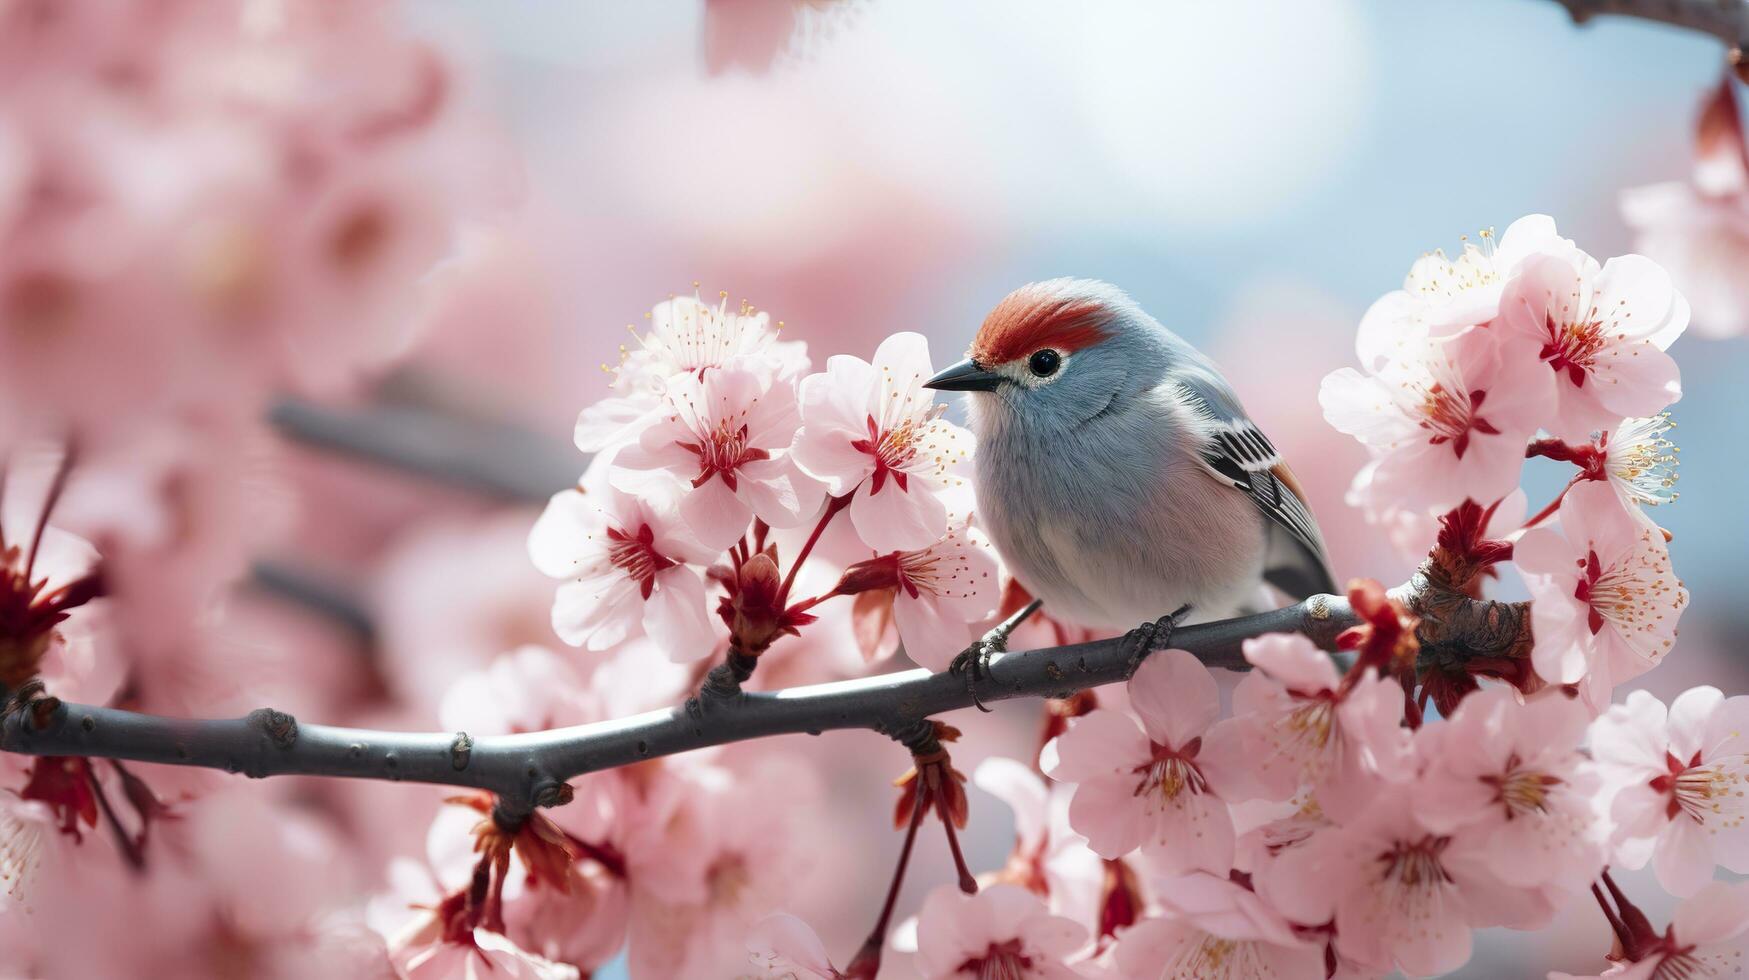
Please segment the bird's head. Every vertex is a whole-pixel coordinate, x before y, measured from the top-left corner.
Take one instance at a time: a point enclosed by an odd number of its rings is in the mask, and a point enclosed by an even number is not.
[[[964,360],[945,369],[925,383],[929,389],[970,392],[969,407],[975,423],[1017,423],[1031,430],[1070,430],[1106,415],[1129,398],[1152,387],[1165,372],[1169,355],[1164,329],[1115,286],[1089,279],[1058,279],[1024,285],[1004,298],[984,320]]]

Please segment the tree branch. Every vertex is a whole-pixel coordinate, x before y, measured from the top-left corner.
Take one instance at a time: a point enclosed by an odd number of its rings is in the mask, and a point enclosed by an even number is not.
[[[589,459],[557,440],[516,425],[418,406],[384,403],[356,409],[336,408],[288,397],[275,404],[268,413],[269,422],[286,438],[312,447],[413,474],[476,493],[516,503],[543,503],[554,493],[574,485]]]
[[[465,733],[400,733],[300,724],[288,714],[262,708],[239,720],[180,720],[48,699],[9,710],[0,726],[0,749],[21,754],[98,757],[220,769],[257,778],[291,774],[410,781],[478,788],[498,795],[502,811],[511,817],[570,800],[568,780],[589,773],[705,747],[777,735],[860,728],[902,738],[933,715],[972,706],[972,696],[963,678],[918,669],[869,678],[772,692],[747,692],[732,700],[711,702],[695,717],[682,706],[626,718],[536,733],[473,738]],[[984,702],[1029,697],[1063,697],[1077,690],[1123,681],[1130,656],[1122,638],[998,655],[976,692]],[[1171,642],[1214,667],[1243,669],[1242,642],[1269,632],[1299,632],[1328,650],[1338,634],[1358,621],[1345,598],[1318,596],[1281,610],[1175,630]]]
[[[1596,15],[1615,15],[1638,18],[1702,32],[1716,37],[1735,51],[1749,46],[1749,0],[1555,0],[1567,10],[1575,23],[1584,24]]]

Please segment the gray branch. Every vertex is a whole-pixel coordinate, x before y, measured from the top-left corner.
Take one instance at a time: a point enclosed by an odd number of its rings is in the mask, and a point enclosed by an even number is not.
[[[262,708],[239,720],[182,720],[51,700],[9,711],[0,726],[0,749],[21,754],[97,757],[220,769],[249,776],[304,775],[412,781],[476,788],[496,794],[506,815],[525,814],[534,806],[554,806],[571,798],[567,781],[580,775],[716,745],[771,736],[862,728],[901,738],[935,715],[973,705],[965,679],[918,669],[869,678],[772,692],[747,692],[731,700],[710,702],[698,717],[678,707],[623,719],[529,734],[472,737],[465,733],[398,733],[302,724],[284,713]],[[1062,697],[1076,691],[1124,680],[1130,653],[1121,638],[999,655],[976,689],[985,702],[1031,697]],[[1272,612],[1174,630],[1170,645],[1192,652],[1211,667],[1243,669],[1242,642],[1266,633],[1298,631],[1325,648],[1357,620],[1346,599],[1317,595],[1304,602]]]
[[[1732,49],[1742,49],[1749,45],[1749,0],[1555,0],[1566,9],[1575,22],[1582,24],[1599,15],[1617,15],[1659,22],[1712,35]]]
[[[381,403],[361,408],[337,408],[288,397],[269,410],[269,421],[286,439],[512,503],[544,503],[553,493],[574,486],[588,459],[564,443],[514,424],[416,405]]]

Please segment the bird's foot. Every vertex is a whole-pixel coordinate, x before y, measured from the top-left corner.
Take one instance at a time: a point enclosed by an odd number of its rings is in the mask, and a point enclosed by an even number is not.
[[[1191,606],[1186,603],[1173,612],[1153,622],[1144,623],[1124,635],[1124,644],[1130,651],[1124,675],[1126,679],[1133,676],[1140,663],[1157,645],[1168,646],[1176,626],[1191,612]]]
[[[1007,636],[997,636],[994,630],[972,643],[957,655],[947,668],[950,674],[964,677],[968,693],[977,709],[986,712],[992,711],[979,698],[976,684],[989,674],[990,662],[995,655],[1006,652]]]
[[[989,675],[991,658],[1007,651],[1007,643],[1011,633],[1043,604],[1035,598],[1026,606],[999,624],[959,653],[949,665],[948,672],[953,675],[965,677],[968,695],[979,710],[986,712],[992,711],[978,697],[977,683]]]

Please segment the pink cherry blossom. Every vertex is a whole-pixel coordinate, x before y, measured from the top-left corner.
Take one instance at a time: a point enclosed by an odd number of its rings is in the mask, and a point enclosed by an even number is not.
[[[1616,826],[1617,862],[1629,867],[1641,867],[1650,855],[1660,884],[1676,895],[1690,896],[1711,880],[1716,863],[1738,873],[1749,872],[1749,708],[1749,696],[1726,697],[1715,687],[1697,687],[1683,693],[1667,708],[1646,691],[1632,691],[1624,703],[1610,707],[1591,727],[1591,748],[1608,787],[1609,813]]]
[[[1233,717],[1215,726],[1208,746],[1235,774],[1227,791],[1235,800],[1253,798],[1288,800],[1304,786],[1314,787],[1316,800],[1325,812],[1346,814],[1364,804],[1379,782],[1400,782],[1414,776],[1413,755],[1409,731],[1403,727],[1403,691],[1396,680],[1369,673],[1351,685],[1345,683],[1329,656],[1300,634],[1268,634],[1244,643],[1244,656],[1256,669],[1241,679],[1233,694]]]
[[[1410,976],[1428,976],[1454,970],[1469,959],[1472,928],[1500,925],[1529,930],[1547,924],[1555,909],[1544,890],[1512,888],[1488,873],[1482,855],[1484,832],[1436,833],[1416,818],[1411,786],[1396,786],[1383,791],[1349,821],[1316,832],[1302,844],[1283,850],[1259,883],[1262,895],[1291,920],[1302,925],[1334,923],[1337,949],[1352,960],[1387,970],[1394,966]]]
[[[1100,708],[1072,721],[1067,732],[1045,746],[1040,764],[1053,779],[1077,784],[1069,812],[1070,826],[1088,839],[1088,846],[1103,858],[1120,858],[1140,845],[1167,875],[1200,868],[1222,874],[1233,866],[1234,832],[1231,817],[1219,792],[1220,768],[1201,755],[1204,735],[1220,714],[1219,692],[1212,674],[1191,654],[1179,649],[1150,654],[1126,685],[1131,704],[1142,724],[1115,710]]]
[[[553,608],[553,625],[560,638],[572,645],[603,651],[628,638],[648,632],[676,662],[697,660],[713,653],[717,632],[708,614],[703,579],[689,563],[706,563],[717,553],[694,542],[674,506],[651,496],[635,496],[604,486],[587,494],[577,489],[555,493],[529,535],[529,549],[536,567],[549,576],[570,580],[559,587]]]
[[[940,418],[945,407],[934,404],[934,392],[921,386],[933,373],[926,340],[919,334],[898,332],[881,343],[871,364],[853,356],[838,355],[828,359],[826,371],[803,379],[800,393],[802,425],[791,454],[802,471],[823,482],[832,496],[855,493],[850,509],[851,521],[864,542],[877,553],[926,548],[946,533],[949,507],[940,497],[944,488],[963,482],[957,473],[970,458],[973,438],[967,431]]]
[[[1610,485],[1587,481],[1571,488],[1559,509],[1560,530],[1542,527],[1527,531],[1515,546],[1514,557],[1534,600],[1531,607],[1535,640],[1531,658],[1538,674],[1551,683],[1570,684],[1585,679],[1588,694],[1596,704],[1608,703],[1607,693],[1615,686],[1654,667],[1672,647],[1688,594],[1671,569],[1667,547],[1660,531],[1625,508]]]
[[[803,980],[810,977],[822,980],[838,980],[843,976],[832,964],[820,939],[806,922],[788,913],[778,913],[766,917],[755,924],[746,942],[757,977],[765,977],[774,980]]]
[[[1693,308],[1692,328],[1701,336],[1713,338],[1737,337],[1749,329],[1749,282],[1740,272],[1749,265],[1749,191],[1720,196],[1708,195],[1684,183],[1665,183],[1623,190],[1620,202],[1624,221],[1636,231],[1635,248],[1666,268]]]
[[[993,615],[1000,596],[998,559],[987,537],[965,517],[952,522],[945,537],[923,550],[899,552],[896,557],[898,585],[893,598],[893,618],[907,654],[917,664],[936,671],[945,670],[954,656],[981,633],[978,627]]]
[[[1248,980],[1265,977],[1287,980],[1323,980],[1325,974],[1324,944],[1301,939],[1286,920],[1250,889],[1223,877],[1201,872],[1162,880],[1154,890],[1163,905],[1159,917],[1144,920],[1123,933],[1116,946],[1115,959],[1119,975],[1129,980]]]
[[[1695,168],[1690,182],[1669,182],[1624,190],[1620,199],[1624,221],[1637,232],[1635,248],[1669,270],[1673,281],[1693,305],[1693,328],[1703,336],[1722,338],[1749,332],[1749,281],[1741,273],[1749,264],[1749,156],[1736,95],[1736,81],[1728,72],[1704,104],[1698,125]]]
[[[1690,316],[1687,301],[1672,287],[1668,273],[1644,256],[1628,255],[1611,259],[1598,271],[1577,268],[1556,258],[1540,257],[1527,262],[1521,275],[1509,285],[1502,301],[1500,329],[1514,332],[1540,350],[1531,352],[1554,377],[1555,407],[1543,426],[1562,438],[1579,439],[1624,417],[1653,416],[1681,397],[1679,370],[1665,350],[1685,330]]]
[[[614,397],[600,399],[583,410],[574,433],[578,447],[588,453],[601,452],[635,440],[647,424],[662,415],[662,397],[672,380],[687,373],[699,378],[735,359],[747,359],[771,369],[781,380],[792,380],[807,370],[808,360],[805,343],[781,342],[768,314],[744,304],[731,311],[726,292],[714,308],[697,297],[675,297],[657,304],[647,316],[650,325],[645,333],[632,332],[638,345],[625,353],[618,368],[611,368]]]
[[[54,874],[53,865],[65,849],[54,812],[43,802],[23,799],[13,792],[0,792],[0,910],[11,913],[32,908],[33,888],[42,865],[48,861]]]
[[[950,980],[964,976],[1012,978],[1016,980],[1075,980],[1079,974],[1064,961],[1086,943],[1086,929],[1070,920],[1050,914],[1038,898],[1013,885],[993,885],[968,896],[949,885],[935,889],[924,901],[918,917],[916,964],[924,980]]]
[[[1426,725],[1415,736],[1423,766],[1412,801],[1419,821],[1431,831],[1448,834],[1465,827],[1483,836],[1482,860],[1489,874],[1514,887],[1554,886],[1569,892],[1580,893],[1604,865],[1603,832],[1591,805],[1600,781],[1578,749],[1592,715],[1581,702],[1555,693],[1521,704],[1512,690],[1500,686],[1470,693],[1444,723]]]
[[[1599,975],[1572,975],[1556,971],[1548,974],[1549,980],[1678,980],[1684,978],[1741,976],[1749,959],[1749,886],[1712,882],[1676,906],[1669,929],[1652,950],[1636,962],[1619,962]]]
[[[471,943],[442,941],[433,931],[435,920],[421,929],[396,938],[394,959],[398,974],[409,980],[562,980],[578,980],[580,974],[576,967],[547,960],[521,949],[506,937],[483,928],[476,928],[471,935]]]
[[[1326,376],[1318,396],[1328,422],[1372,448],[1378,457],[1356,480],[1354,494],[1373,509],[1402,508],[1448,510],[1466,498],[1491,502],[1509,494],[1518,484],[1526,441],[1546,418],[1551,390],[1544,370],[1492,329],[1476,329],[1445,340],[1425,340],[1412,344],[1369,376],[1348,367]]]
[[[733,976],[748,963],[747,938],[753,925],[788,902],[807,899],[811,873],[820,868],[809,846],[818,820],[807,820],[821,793],[814,771],[792,757],[762,753],[746,755],[737,769],[703,772],[664,824],[641,829],[626,845],[633,891],[628,956],[633,977],[694,977]]]
[[[1068,811],[1073,792],[1066,786],[1046,783],[1031,767],[1007,757],[993,756],[981,762],[970,778],[974,785],[1007,804],[1014,814],[1016,840],[1007,865],[999,874],[999,880],[1024,887],[1045,899],[1051,913],[1071,919],[1092,930],[1097,928],[1100,898],[1105,870],[1102,860],[1087,847],[1086,840],[1069,826]]]
[[[613,483],[627,492],[642,493],[650,488],[646,470],[662,471],[691,486],[680,495],[679,510],[696,539],[710,547],[723,550],[746,534],[754,515],[774,527],[790,527],[814,516],[822,500],[822,486],[798,472],[786,453],[798,427],[794,387],[764,366],[739,359],[699,375],[683,374],[670,378],[663,399],[667,414],[643,430],[635,444],[624,447],[614,458]]]
[[[1441,250],[1423,255],[1413,263],[1401,289],[1381,297],[1364,315],[1357,332],[1357,353],[1363,366],[1374,372],[1422,339],[1449,337],[1471,326],[1484,325],[1498,316],[1504,286],[1528,259],[1537,255],[1554,255],[1580,266],[1589,259],[1570,240],[1559,237],[1552,219],[1544,215],[1530,215],[1513,222],[1496,242],[1492,229],[1480,233],[1480,245],[1466,241],[1457,259],[1451,259]]]

